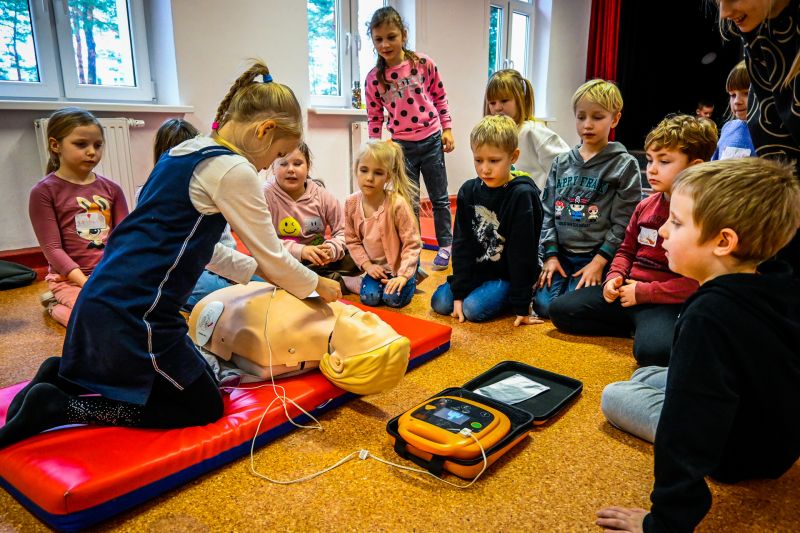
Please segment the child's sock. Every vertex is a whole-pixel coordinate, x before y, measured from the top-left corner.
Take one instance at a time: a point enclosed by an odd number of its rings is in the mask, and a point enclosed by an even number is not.
[[[24,388],[19,391],[10,404],[7,410],[6,419],[6,423],[12,420],[21,406],[27,394],[33,386],[39,383],[48,383],[55,384],[59,378],[58,373],[59,373],[60,357],[50,357],[41,364],[35,376]]]
[[[67,405],[70,397],[55,386],[47,383],[40,383],[35,385],[29,390],[15,416],[0,429],[0,449],[30,437],[51,428],[66,424]]]

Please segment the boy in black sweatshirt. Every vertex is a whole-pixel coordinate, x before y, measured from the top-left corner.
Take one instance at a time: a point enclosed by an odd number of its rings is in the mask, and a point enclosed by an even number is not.
[[[542,323],[529,312],[533,285],[539,274],[537,249],[542,223],[542,208],[537,187],[527,174],[510,170],[519,155],[517,126],[508,116],[486,116],[471,132],[470,141],[478,177],[463,183],[458,194],[452,254],[453,272],[446,282],[437,288],[431,300],[433,310],[440,314],[450,315],[462,321],[481,322],[495,317],[509,307],[516,316],[514,325]]]
[[[688,299],[676,325],[663,405],[655,437],[655,484],[651,497],[651,510],[610,507],[599,510],[597,524],[608,530],[662,532],[693,531],[711,507],[711,496],[704,476],[728,483],[755,478],[778,478],[800,458],[800,285],[785,262],[767,261],[793,237],[800,222],[800,186],[789,165],[759,158],[707,162],[685,170],[675,181],[668,222],[660,229],[671,270],[700,282],[700,289]]]

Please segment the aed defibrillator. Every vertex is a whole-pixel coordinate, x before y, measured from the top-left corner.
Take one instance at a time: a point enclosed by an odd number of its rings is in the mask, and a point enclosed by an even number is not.
[[[445,470],[465,479],[474,478],[513,447],[529,436],[537,423],[542,423],[556,414],[582,392],[581,381],[514,361],[504,361],[460,387],[446,389],[389,421],[387,428],[390,442],[399,455],[425,468],[434,475],[441,476]],[[510,400],[507,388],[499,390],[496,384],[528,382],[527,391]]]
[[[408,411],[401,416],[398,422],[398,432],[408,444],[421,451],[461,459],[472,459],[481,455],[481,446],[484,450],[490,448],[502,440],[512,427],[507,415],[489,406],[464,398],[449,396],[439,396],[431,399]],[[469,437],[470,432],[476,439]]]

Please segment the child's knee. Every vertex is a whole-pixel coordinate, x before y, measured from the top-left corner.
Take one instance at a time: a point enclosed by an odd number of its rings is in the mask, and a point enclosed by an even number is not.
[[[605,418],[613,422],[617,421],[619,417],[621,408],[626,402],[628,398],[627,389],[627,382],[617,382],[606,385],[601,396],[601,410],[604,414]]]
[[[439,286],[431,297],[431,308],[437,313],[443,315],[450,315],[453,311],[454,305],[454,301],[451,290],[448,283],[446,282]]]
[[[404,291],[400,291],[390,294],[384,292],[382,299],[385,304],[390,307],[395,308],[400,308],[405,306],[410,303],[411,299],[404,295]]]
[[[534,311],[542,318],[549,318],[552,298],[548,290],[542,289],[538,289],[534,298]]]
[[[483,302],[477,302],[475,298],[468,298],[464,300],[462,307],[462,311],[465,319],[470,322],[482,322],[488,320],[493,317],[496,313],[491,313]]]
[[[633,350],[633,354],[639,366],[644,367],[655,366],[664,367],[668,366],[671,349],[670,343],[663,342],[659,340],[651,339],[648,341],[641,341],[637,342],[635,338]]]
[[[374,307],[380,305],[381,301],[381,294],[373,291],[366,291],[362,290],[360,297],[360,301],[362,304]]]

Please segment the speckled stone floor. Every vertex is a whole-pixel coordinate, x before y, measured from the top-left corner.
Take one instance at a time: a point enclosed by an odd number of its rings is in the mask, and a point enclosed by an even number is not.
[[[446,274],[431,272],[405,313],[454,326],[451,350],[409,373],[399,387],[385,393],[355,400],[321,417],[325,432],[298,430],[256,451],[256,463],[261,472],[280,479],[297,478],[325,467],[359,448],[400,463],[387,441],[385,427],[387,420],[444,388],[460,385],[502,360],[516,360],[579,379],[585,384],[582,396],[559,418],[535,429],[532,437],[512,450],[487,471],[473,487],[462,491],[432,479],[394,469],[372,460],[350,462],[313,481],[287,486],[274,485],[252,475],[245,457],[104,523],[98,530],[153,531],[600,531],[593,523],[595,509],[608,504],[647,507],[653,478],[653,447],[607,425],[599,409],[600,394],[606,383],[627,378],[635,368],[629,339],[583,338],[561,334],[549,324],[514,329],[510,316],[484,324],[456,324],[448,317],[436,316],[429,308],[430,295]],[[800,463],[778,480],[726,485],[711,482],[714,504],[700,531],[800,531]],[[47,288],[41,282],[29,287],[0,293],[0,387],[30,378],[42,360],[60,352],[64,330],[44,314],[36,296]],[[4,491],[0,490],[0,531],[45,531],[45,527]],[[423,251],[423,265],[429,267],[434,253]]]

